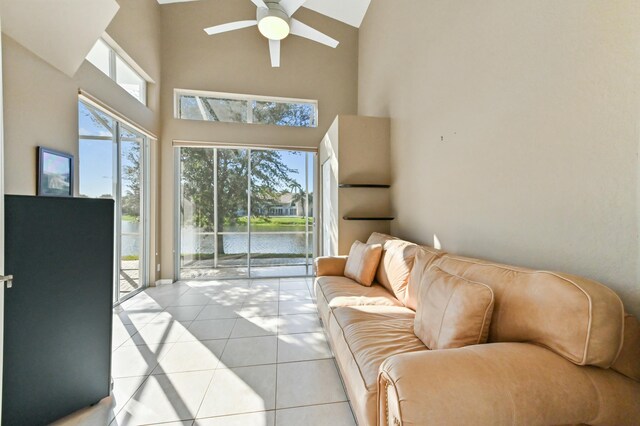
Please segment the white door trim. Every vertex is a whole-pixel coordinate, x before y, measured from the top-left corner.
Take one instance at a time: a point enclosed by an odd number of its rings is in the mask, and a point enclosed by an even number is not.
[[[0,275],[4,275],[4,204],[4,139],[3,106],[2,53],[2,34],[0,29],[0,236],[2,236],[0,239]],[[2,287],[0,290],[0,422],[1,424],[2,402],[2,378],[3,364],[4,322],[4,295],[5,283],[0,283]]]

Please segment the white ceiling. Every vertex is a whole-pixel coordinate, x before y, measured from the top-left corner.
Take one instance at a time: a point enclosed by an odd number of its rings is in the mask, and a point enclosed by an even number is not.
[[[97,40],[104,32],[120,7],[115,0],[66,0],[62,1],[42,0],[2,0],[2,32],[6,34],[58,69],[70,76],[74,75]]]
[[[360,27],[370,4],[371,0],[309,0],[305,3],[305,7],[332,18],[348,24],[357,28]]]
[[[355,27],[359,28],[369,7],[371,0],[307,0],[303,7],[305,7],[327,16]],[[158,0],[158,3],[163,4],[175,3],[193,1],[199,0]],[[250,0],[241,0],[245,2]],[[242,1],[240,0],[232,0],[235,1]]]

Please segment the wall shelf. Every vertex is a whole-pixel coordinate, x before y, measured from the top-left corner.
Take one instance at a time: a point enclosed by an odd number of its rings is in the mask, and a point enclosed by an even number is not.
[[[339,188],[390,188],[391,186],[392,185],[380,184],[339,184]]]
[[[322,166],[319,180],[322,184],[322,220],[321,253],[328,255],[337,254],[348,254],[354,240],[366,241],[373,232],[390,234],[395,213],[391,204],[391,186],[393,182],[390,164],[390,118],[345,115],[337,117],[326,134],[319,146],[319,161]]]
[[[350,221],[391,221],[395,219],[395,217],[373,217],[351,216],[345,216],[344,215],[343,220]]]

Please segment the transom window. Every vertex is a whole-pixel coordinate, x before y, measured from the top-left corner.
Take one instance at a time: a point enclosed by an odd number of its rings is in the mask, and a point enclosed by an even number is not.
[[[119,55],[115,51],[111,46],[106,43],[103,39],[99,39],[87,56],[86,59],[108,76],[130,94],[142,103],[146,105],[146,91],[147,81],[130,65]]]
[[[317,128],[318,116],[318,108],[316,100],[295,99],[211,92],[176,89],[174,93],[175,101],[175,119],[256,124],[268,124],[280,126]]]

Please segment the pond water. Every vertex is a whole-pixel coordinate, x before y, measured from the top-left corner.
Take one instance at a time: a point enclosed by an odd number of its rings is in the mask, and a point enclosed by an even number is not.
[[[282,254],[286,255],[297,254],[304,256],[306,244],[304,227],[278,226],[271,226],[263,230],[269,234],[253,231],[251,235],[251,252],[255,254]],[[214,254],[214,235],[202,235],[202,230],[195,228],[182,228],[181,250],[182,254]],[[139,222],[122,221],[122,256],[136,256],[140,254],[141,241],[140,226]],[[248,252],[248,233],[243,234],[223,235],[224,254],[242,254]],[[310,231],[308,242],[309,252],[312,256],[313,235]],[[239,232],[246,231],[246,227],[238,227],[234,229],[224,229],[228,232]],[[287,232],[280,234],[272,234],[272,232]]]
[[[139,256],[140,254],[141,241],[140,224],[139,222],[127,221],[122,220],[121,225],[122,238],[121,247],[121,254],[123,257],[128,256]],[[127,234],[137,234],[135,235],[125,235]]]
[[[300,233],[273,234],[270,232],[291,232],[291,227],[281,227],[278,231],[277,228],[270,228],[267,234],[253,231],[251,234],[251,252],[255,254],[298,254],[304,256],[305,248],[307,243],[304,232]],[[214,253],[215,235],[203,235],[201,230],[194,228],[182,228],[181,239],[181,252],[184,254],[210,254]],[[249,240],[247,232],[243,234],[223,235],[224,254],[240,254],[248,252]],[[309,248],[313,247],[313,235],[310,231],[309,236]]]

